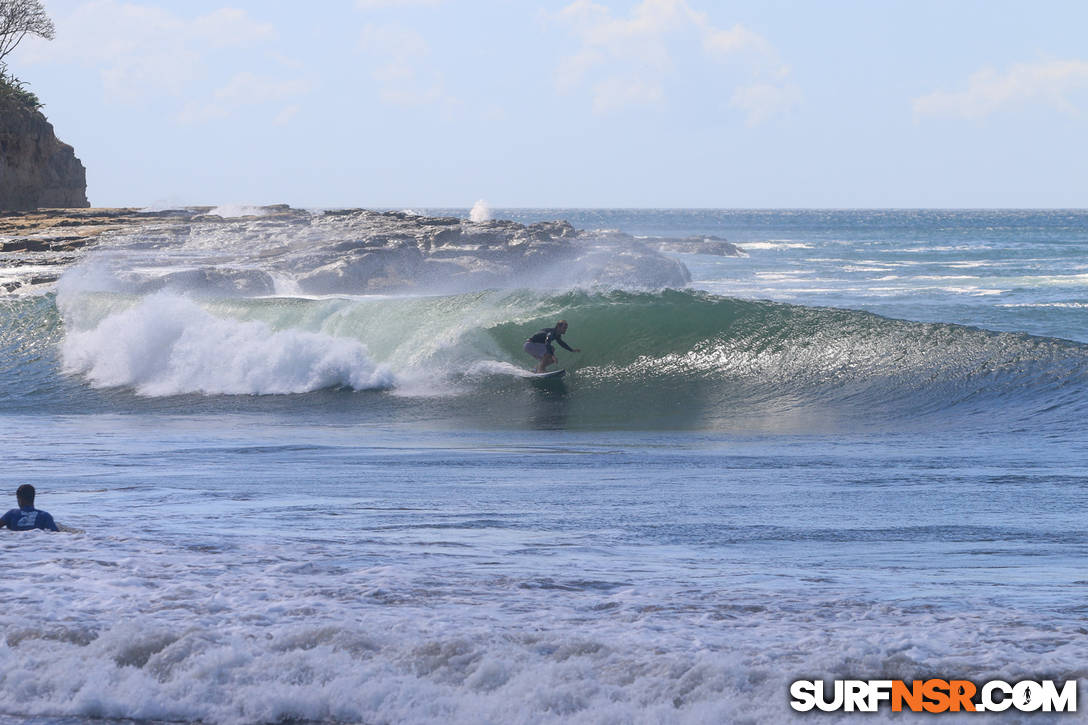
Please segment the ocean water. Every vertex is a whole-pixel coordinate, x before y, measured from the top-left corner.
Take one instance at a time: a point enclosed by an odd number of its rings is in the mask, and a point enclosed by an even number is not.
[[[740,258],[670,253],[692,272],[690,288],[481,289],[453,295],[303,297],[280,277],[278,294],[258,296],[143,292],[101,283],[101,258],[114,270],[189,270],[250,261],[261,229],[171,244],[120,237],[65,274],[54,292],[0,297],[0,422],[5,496],[26,481],[38,488],[38,505],[75,532],[0,535],[6,574],[0,582],[0,722],[74,724],[95,721],[449,723],[763,723],[809,719],[790,710],[788,688],[794,679],[1083,679],[1088,676],[1088,440],[1088,211],[518,210],[491,214],[523,222],[565,218],[582,229],[615,229],[645,238],[718,236],[743,248]],[[526,380],[525,336],[560,317],[570,321],[563,381]],[[965,722],[1074,722],[1084,715],[1007,715],[962,717]],[[825,721],[926,720],[882,714],[814,716]],[[469,209],[419,211],[468,217]]]

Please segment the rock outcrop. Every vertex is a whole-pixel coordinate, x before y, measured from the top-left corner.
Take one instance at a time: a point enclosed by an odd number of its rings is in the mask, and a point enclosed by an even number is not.
[[[44,208],[89,208],[86,196],[86,171],[71,146],[58,140],[51,125],[40,111],[33,110],[12,99],[0,98],[0,210],[5,211]]]
[[[430,217],[400,212],[378,212],[359,209],[313,212],[280,205],[238,210],[225,217],[223,208],[197,207],[150,212],[127,209],[49,210],[0,214],[0,292],[39,292],[48,290],[63,270],[83,260],[90,250],[100,250],[99,263],[108,267],[117,291],[142,294],[160,289],[215,295],[459,293],[492,288],[568,288],[572,287],[649,288],[683,287],[692,280],[685,264],[665,253],[740,254],[740,250],[719,239],[636,238],[622,232],[577,230],[565,221],[548,221],[525,225],[511,221],[472,222],[454,217]]]

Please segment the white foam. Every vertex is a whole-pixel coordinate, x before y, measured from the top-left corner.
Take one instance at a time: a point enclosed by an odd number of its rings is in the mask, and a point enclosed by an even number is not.
[[[63,366],[68,373],[82,375],[96,387],[132,387],[141,395],[160,396],[193,393],[216,394],[277,394],[306,392],[336,386],[349,386],[357,390],[392,387],[395,378],[389,370],[373,361],[360,341],[300,330],[275,330],[265,323],[215,316],[190,299],[161,292],[139,300],[130,307],[111,311],[98,321],[76,313],[81,298],[66,296],[59,301],[68,329],[62,347]]]
[[[22,276],[25,277],[39,274],[56,273],[59,268],[55,265],[20,265],[9,267],[0,267],[0,275],[4,275],[13,278]]]
[[[470,212],[469,218],[473,222],[483,222],[490,221],[492,217],[490,208],[486,200],[480,199],[475,203]]]
[[[992,261],[953,261],[949,262],[944,262],[943,266],[954,268],[974,268],[999,266],[1003,263]]]
[[[466,370],[466,374],[473,377],[480,377],[496,375],[505,375],[517,377],[531,377],[532,373],[528,370],[516,366],[510,363],[496,360],[482,360],[474,363]]]
[[[785,271],[763,272],[756,272],[754,276],[758,279],[769,282],[780,281],[796,281],[798,278],[809,277],[817,272],[814,270],[789,270]]]
[[[965,251],[974,253],[981,251],[989,251],[995,248],[990,245],[974,243],[975,244],[955,245],[944,245],[922,246],[900,248],[897,251],[901,253],[917,253],[926,254],[940,252],[950,252]]]
[[[208,214],[218,216],[225,218],[236,218],[248,216],[264,216],[268,214],[267,210],[259,206],[238,204],[228,204],[217,206],[209,211]]]
[[[1009,303],[997,304],[996,307],[1011,308],[1046,308],[1069,309],[1083,309],[1088,308],[1088,303],[1078,302],[1038,302],[1036,303]]]
[[[44,532],[5,537],[0,548],[12,562],[0,592],[22,605],[2,615],[0,711],[26,717],[122,718],[235,724],[291,720],[406,723],[663,723],[782,722],[789,719],[788,684],[794,678],[913,676],[943,671],[969,679],[1017,679],[1027,672],[1069,671],[1087,637],[1073,617],[1050,621],[1033,610],[980,605],[967,611],[939,607],[899,608],[812,584],[775,588],[734,575],[728,586],[698,585],[673,568],[636,575],[638,583],[588,587],[578,579],[601,574],[573,569],[599,559],[567,561],[569,580],[544,560],[532,572],[507,565],[491,576],[447,554],[429,531],[336,528],[334,537],[296,531],[237,537],[201,530],[203,546],[178,545],[128,521],[124,532],[53,536]],[[408,548],[394,565],[360,566],[375,537],[404,540]],[[510,547],[506,535],[489,540],[481,530],[460,545]],[[138,507],[135,514],[145,526],[151,515]],[[519,544],[534,535],[523,528],[515,538]],[[552,530],[538,543],[555,545]]]
[[[763,242],[742,242],[743,249],[764,250],[793,249],[811,249],[812,245],[806,243],[787,241],[767,241]]]

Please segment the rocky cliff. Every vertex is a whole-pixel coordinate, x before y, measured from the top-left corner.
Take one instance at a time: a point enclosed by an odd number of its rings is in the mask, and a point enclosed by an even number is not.
[[[52,126],[41,113],[12,100],[0,98],[0,211],[74,207],[85,208],[89,206],[86,196],[86,174],[84,166],[75,155],[73,148],[57,139]]]
[[[677,256],[685,254],[741,255],[743,251],[721,239],[636,237],[613,230],[577,230],[565,221],[547,221],[526,225],[510,221],[473,222],[455,217],[430,217],[401,212],[380,212],[357,209],[314,212],[276,205],[243,209],[197,207],[150,212],[131,209],[48,210],[0,214],[0,293],[40,293],[50,290],[62,272],[85,261],[88,273],[112,278],[111,289],[142,294],[160,289],[208,295],[334,294],[449,294],[495,288],[567,289],[573,287],[651,288],[682,287],[690,282],[690,273]]]

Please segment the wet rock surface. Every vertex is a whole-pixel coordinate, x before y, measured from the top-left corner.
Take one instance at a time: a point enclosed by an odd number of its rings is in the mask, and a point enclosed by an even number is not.
[[[524,224],[508,221],[471,222],[455,217],[426,217],[404,212],[382,212],[359,209],[313,212],[279,205],[233,210],[234,216],[223,216],[212,206],[160,211],[125,209],[48,209],[0,214],[0,290],[30,292],[47,291],[65,269],[81,262],[102,262],[125,291],[140,293],[162,289],[219,295],[429,293],[453,293],[493,287],[555,287],[602,285],[646,288],[683,287],[691,280],[685,265],[664,253],[740,254],[740,250],[722,239],[641,239],[619,232],[579,231],[563,220]]]

